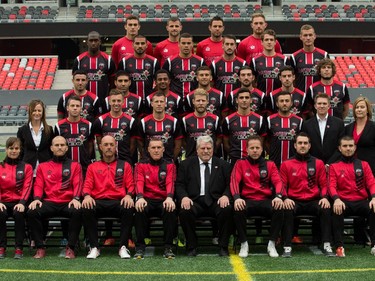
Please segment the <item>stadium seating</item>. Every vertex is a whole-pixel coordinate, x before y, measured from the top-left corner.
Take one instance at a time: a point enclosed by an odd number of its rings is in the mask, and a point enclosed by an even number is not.
[[[58,60],[57,55],[53,57],[39,57],[35,58],[31,57],[0,57],[0,90],[50,90],[52,86],[57,68],[58,64]]]
[[[360,5],[354,4],[353,5],[345,4],[346,5],[338,4],[337,5],[331,4],[330,5],[324,4],[318,5],[320,4],[307,4],[305,5],[300,3],[298,4],[284,4],[282,7],[282,14],[289,20],[295,21],[308,20],[315,20],[322,21],[326,20],[333,21],[375,21],[375,6],[368,4],[369,5],[359,4]]]
[[[55,21],[58,14],[59,10],[57,6],[35,6],[37,7],[31,6],[13,6],[15,7],[8,6],[4,7],[0,6],[0,22],[23,22],[48,21]]]
[[[28,109],[28,105],[2,105],[4,106],[0,106],[0,126],[20,126],[24,124],[28,119],[28,115],[27,113]]]
[[[375,62],[373,56],[355,55],[351,56],[335,56],[334,59],[337,71],[336,75],[339,80],[347,84],[348,87],[355,88],[375,87]]]

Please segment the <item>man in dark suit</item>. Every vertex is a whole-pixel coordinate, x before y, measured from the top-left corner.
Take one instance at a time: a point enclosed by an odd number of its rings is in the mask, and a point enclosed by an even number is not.
[[[342,120],[327,113],[330,108],[330,98],[326,93],[321,93],[316,96],[314,100],[314,106],[316,110],[316,115],[303,123],[302,131],[309,135],[311,142],[310,154],[315,157],[322,160],[325,164],[334,162],[332,159],[336,157],[335,155],[339,155],[338,146],[338,141],[344,134],[344,124]]]
[[[214,147],[212,138],[209,136],[200,136],[197,140],[197,156],[189,158],[181,163],[178,173],[176,184],[176,196],[181,208],[179,217],[186,238],[187,256],[197,256],[197,237],[195,231],[195,226],[196,218],[204,216],[211,216],[217,219],[219,231],[219,245],[220,247],[219,256],[228,256],[228,246],[229,238],[232,228],[232,214],[231,195],[229,187],[230,177],[230,167],[228,163],[216,157],[213,157]]]

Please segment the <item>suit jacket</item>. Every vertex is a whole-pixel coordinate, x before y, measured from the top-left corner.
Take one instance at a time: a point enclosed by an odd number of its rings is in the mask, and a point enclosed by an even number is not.
[[[365,126],[359,139],[357,145],[356,154],[358,159],[368,162],[371,168],[373,174],[375,175],[375,122],[371,121],[368,121]],[[345,127],[345,134],[353,137],[354,126],[355,128],[355,122],[352,122]]]
[[[54,136],[52,127],[49,125],[51,134],[48,137],[43,129],[42,134],[41,140],[39,148],[36,147],[30,130],[29,124],[27,123],[18,129],[17,136],[20,140],[21,138],[22,146],[21,159],[26,163],[32,164],[33,169],[35,169],[36,163],[39,159],[39,163],[46,162],[52,158],[52,153],[50,149],[51,144]]]
[[[325,164],[331,162],[331,158],[336,158],[340,153],[338,149],[339,140],[344,134],[344,124],[343,120],[333,116],[328,116],[322,144],[321,140],[321,136],[318,121],[315,114],[313,117],[303,123],[302,129],[301,131],[306,133],[310,136],[311,145],[310,154],[315,157],[322,160]]]
[[[178,171],[175,189],[176,198],[181,201],[183,197],[188,197],[193,201],[199,198],[201,185],[200,182],[200,168],[199,163],[198,156],[192,156],[186,160],[181,163]],[[212,158],[211,172],[209,186],[209,190],[210,194],[214,200],[218,200],[221,196],[226,195],[231,200],[230,186],[229,188],[230,178],[230,166],[227,162],[216,157]]]

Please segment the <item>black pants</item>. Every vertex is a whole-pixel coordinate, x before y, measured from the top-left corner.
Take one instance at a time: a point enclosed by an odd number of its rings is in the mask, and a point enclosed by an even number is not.
[[[129,239],[133,221],[134,208],[124,208],[124,206],[120,204],[120,200],[95,200],[96,204],[93,209],[89,209],[83,208],[83,219],[85,227],[89,241],[91,247],[99,247],[98,236],[98,218],[105,217],[115,217],[120,219],[121,226],[120,235],[120,246],[128,246],[128,239]]]
[[[308,202],[294,200],[295,204],[294,210],[284,210],[284,223],[283,234],[284,246],[291,246],[291,241],[293,237],[294,229],[294,220],[295,216],[304,215],[314,216],[318,216],[320,221],[321,235],[321,239],[323,243],[331,241],[331,209],[325,209],[321,208],[319,204],[319,200],[308,201]]]
[[[32,236],[37,248],[41,248],[45,247],[43,239],[43,220],[56,216],[69,218],[69,226],[68,245],[72,250],[77,243],[79,236],[81,225],[82,214],[81,209],[76,209],[72,207],[68,208],[68,203],[54,203],[46,201],[43,201],[42,207],[38,207],[34,210],[29,210],[27,214],[29,226],[32,232]]]
[[[272,206],[272,200],[261,200],[263,201],[246,200],[246,209],[241,211],[234,211],[234,220],[236,227],[238,235],[238,239],[240,243],[247,241],[247,229],[246,231],[247,222],[246,221],[248,216],[263,216],[271,220],[270,235],[270,240],[276,241],[278,239],[283,223],[283,210],[274,210]]]
[[[161,217],[163,223],[164,239],[164,243],[165,247],[171,247],[173,244],[174,235],[177,224],[177,213],[175,209],[173,212],[168,212],[163,208],[163,204],[164,200],[156,200],[147,198],[143,198],[147,201],[147,205],[143,212],[135,212],[135,227],[137,239],[136,244],[136,248],[144,251],[146,246],[144,240],[148,234],[147,228],[148,229],[149,218],[154,216]]]
[[[224,208],[222,208],[215,202],[208,207],[204,201],[204,196],[201,196],[199,199],[195,200],[193,205],[191,206],[190,210],[181,209],[179,214],[180,220],[181,225],[185,235],[186,241],[186,246],[188,250],[194,249],[198,246],[196,231],[195,233],[196,223],[196,219],[203,216],[208,216],[215,217],[217,220],[219,235],[219,246],[224,248],[228,247],[229,239],[232,232],[233,226],[233,210],[231,205]]]
[[[7,238],[6,234],[7,230],[6,226],[6,222],[9,217],[13,217],[14,218],[15,226],[15,247],[18,248],[23,248],[23,241],[25,237],[25,214],[24,212],[20,212],[13,210],[14,206],[18,204],[18,203],[1,202],[6,206],[7,209],[3,211],[0,211],[0,247],[2,247],[6,248],[7,242]]]
[[[346,207],[342,215],[338,215],[333,213],[332,218],[332,222],[334,239],[336,248],[343,246],[344,216],[359,216],[367,218],[370,229],[370,233],[371,245],[374,246],[375,242],[375,214],[372,209],[369,208],[369,200],[363,200],[359,201],[343,201]]]

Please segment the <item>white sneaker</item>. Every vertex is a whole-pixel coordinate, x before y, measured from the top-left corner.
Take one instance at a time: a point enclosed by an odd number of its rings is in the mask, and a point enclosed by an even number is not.
[[[95,247],[93,249],[92,247],[89,253],[86,257],[88,259],[95,259],[100,255],[100,251]]]
[[[246,242],[242,243],[241,244],[241,249],[240,247],[239,257],[244,258],[248,257],[248,252],[249,250],[248,243]]]
[[[119,251],[119,255],[121,259],[130,259],[131,255],[130,257],[130,251],[125,247],[127,246],[122,246]]]
[[[279,255],[275,247],[273,246],[268,246],[267,249],[268,255],[273,258],[279,257]]]
[[[375,247],[374,245],[371,249],[370,253],[375,256]]]

